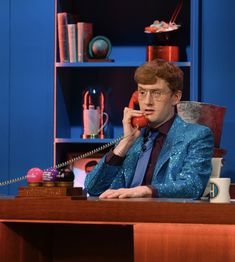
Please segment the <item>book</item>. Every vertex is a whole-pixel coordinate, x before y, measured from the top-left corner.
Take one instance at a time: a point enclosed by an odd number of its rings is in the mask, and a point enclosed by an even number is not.
[[[67,15],[68,17],[68,13],[64,12],[63,13],[59,13],[57,14],[58,26],[58,40],[59,52],[59,56],[60,62],[69,62],[69,56],[68,37],[68,31],[67,27],[68,21]]]
[[[57,14],[58,34],[58,38],[59,56],[59,61],[62,62],[68,62],[70,61],[69,56],[69,51],[68,32],[68,24],[76,24],[78,21],[78,16],[76,15],[65,12],[63,12]]]
[[[77,25],[77,51],[78,55],[77,60],[79,62],[83,62],[88,60],[88,49],[89,43],[93,36],[93,27],[91,23],[82,22],[78,22]]]
[[[76,24],[69,24],[67,25],[68,29],[68,39],[69,55],[69,62],[74,63],[72,62],[77,62],[77,28]]]

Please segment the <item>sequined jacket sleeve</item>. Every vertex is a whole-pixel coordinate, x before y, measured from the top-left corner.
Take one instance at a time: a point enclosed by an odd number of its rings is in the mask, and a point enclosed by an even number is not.
[[[85,181],[85,188],[88,193],[92,196],[98,196],[107,189],[110,188],[116,189],[121,188],[127,188],[130,186],[138,159],[139,155],[141,151],[141,146],[143,143],[143,139],[141,136],[134,144],[128,152],[121,165],[111,165],[106,163],[105,159],[106,155],[102,158],[98,164],[91,172],[87,174]]]

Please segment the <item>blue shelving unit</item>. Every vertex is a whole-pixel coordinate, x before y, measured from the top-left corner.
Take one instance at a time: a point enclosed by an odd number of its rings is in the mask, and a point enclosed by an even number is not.
[[[58,163],[65,160],[66,155],[70,151],[83,149],[85,151],[98,144],[108,143],[120,135],[121,135],[121,122],[123,109],[128,103],[131,93],[135,90],[136,86],[133,79],[135,69],[146,61],[146,36],[144,33],[144,27],[150,24],[156,19],[168,21],[178,2],[177,0],[164,2],[152,0],[142,1],[125,1],[125,5],[118,5],[113,1],[104,0],[102,7],[97,1],[93,0],[88,3],[83,1],[59,0],[55,0],[56,5],[55,18],[58,12],[67,12],[79,15],[80,21],[88,21],[93,23],[93,35],[104,35],[109,38],[112,44],[112,51],[109,58],[115,60],[112,62],[93,62],[71,63],[60,63],[57,42],[55,46],[57,51],[55,62],[55,112],[54,163]],[[182,26],[179,32],[179,43],[181,51],[180,61],[174,63],[178,66],[182,68],[185,74],[185,89],[184,100],[196,99],[198,92],[194,90],[197,86],[197,77],[193,72],[197,73],[197,60],[193,61],[197,55],[197,44],[194,43],[198,32],[198,5],[196,0],[185,1],[180,15],[177,20]],[[111,131],[105,137],[105,139],[82,139],[82,92],[89,87],[98,87],[105,93],[106,105],[105,110],[110,114]],[[133,4],[135,5],[134,20],[130,19],[129,13],[133,11]]]

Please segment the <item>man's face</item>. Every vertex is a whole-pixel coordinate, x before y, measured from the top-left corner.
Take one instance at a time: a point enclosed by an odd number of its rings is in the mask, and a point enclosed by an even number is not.
[[[158,78],[157,82],[152,85],[148,85],[138,84],[138,91],[139,93],[138,98],[139,102],[140,110],[144,112],[146,117],[150,122],[150,127],[157,127],[162,124],[169,120],[174,114],[174,109],[176,104],[179,103],[182,94],[180,90],[174,93],[171,90],[168,86],[168,84],[165,80]]]

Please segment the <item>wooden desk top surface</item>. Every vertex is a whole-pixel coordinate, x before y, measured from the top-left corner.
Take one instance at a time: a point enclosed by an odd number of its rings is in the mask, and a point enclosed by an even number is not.
[[[211,204],[205,201],[197,201],[174,199],[140,199],[108,200],[100,200],[97,198],[88,198],[88,200],[72,200],[68,198],[0,198],[0,222],[5,222],[60,223],[96,223],[121,224],[150,223],[185,223],[208,224],[235,224],[235,204]]]

